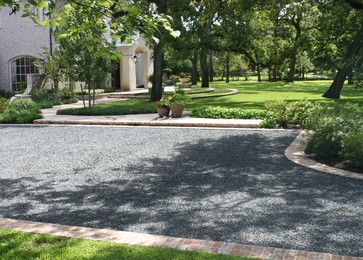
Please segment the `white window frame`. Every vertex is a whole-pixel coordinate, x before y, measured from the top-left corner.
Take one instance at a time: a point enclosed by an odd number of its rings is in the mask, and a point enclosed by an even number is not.
[[[37,59],[36,57],[29,55],[21,55],[9,60],[9,67],[10,87],[12,91],[17,91],[18,89],[18,85],[22,82],[27,82],[27,75],[38,75],[39,73],[39,69],[34,66],[33,61]],[[21,60],[22,59],[24,59],[23,63],[20,61],[19,65],[16,64],[17,60]],[[33,64],[27,64],[26,59],[30,59],[32,63]],[[18,82],[18,77],[22,77],[23,80],[19,81]],[[18,65],[19,67],[20,72],[18,74]],[[15,86],[14,83],[14,77],[15,79]],[[14,65],[15,62],[15,67]]]

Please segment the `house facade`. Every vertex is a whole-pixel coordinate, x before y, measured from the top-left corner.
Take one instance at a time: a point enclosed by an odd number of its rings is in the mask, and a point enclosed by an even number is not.
[[[10,15],[10,9],[6,8],[0,9],[0,89],[10,92],[18,90],[22,85],[27,84],[27,75],[37,75],[39,72],[33,61],[42,57],[43,49],[45,47],[49,49],[53,48],[54,42],[49,28],[36,25],[30,18],[21,18],[21,12]],[[118,44],[117,49],[124,55],[119,64],[116,64],[114,71],[107,82],[105,87],[113,87],[120,90],[129,91],[136,90],[137,87],[150,87],[150,83],[148,83],[148,78],[153,72],[152,50],[148,46],[147,42],[142,37],[137,36],[131,44]],[[45,19],[45,12],[38,12],[39,20]]]

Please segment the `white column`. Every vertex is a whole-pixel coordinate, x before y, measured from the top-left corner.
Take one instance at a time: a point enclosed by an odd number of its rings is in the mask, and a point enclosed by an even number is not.
[[[151,51],[149,48],[148,50],[144,52],[144,70],[145,84],[145,88],[151,88],[152,86],[151,82],[148,82],[149,78],[149,76],[153,74],[153,63]]]
[[[120,70],[121,76],[121,89],[124,91],[132,91],[136,90],[136,69],[134,60],[131,58],[135,55],[134,53],[130,53],[128,52],[123,55],[121,62]]]

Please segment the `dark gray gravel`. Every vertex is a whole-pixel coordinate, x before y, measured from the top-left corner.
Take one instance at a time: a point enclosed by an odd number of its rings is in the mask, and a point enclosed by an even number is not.
[[[359,256],[363,256],[363,181],[320,173],[297,165],[285,158],[284,151],[296,136],[297,132],[184,129],[136,128],[86,127],[0,127],[0,216],[27,220],[168,235],[172,236],[225,241],[286,248],[303,249]]]

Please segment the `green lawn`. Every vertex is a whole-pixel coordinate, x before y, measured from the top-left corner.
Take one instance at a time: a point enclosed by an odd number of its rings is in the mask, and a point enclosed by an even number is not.
[[[298,81],[294,83],[275,82],[237,81],[233,81],[227,84],[222,81],[211,82],[211,87],[216,89],[215,92],[199,94],[194,94],[193,97],[198,96],[204,96],[213,95],[217,93],[226,93],[230,91],[229,89],[238,89],[241,93],[231,96],[206,98],[202,99],[194,99],[187,105],[187,109],[195,109],[199,107],[206,106],[235,107],[244,109],[259,108],[263,108],[265,102],[271,100],[304,100],[302,99],[315,100],[321,102],[336,102],[331,100],[322,98],[322,94],[326,91],[331,83],[331,81]],[[155,104],[146,100],[129,100],[125,101],[118,101],[110,103],[96,105],[96,108],[90,111],[87,109],[71,109],[59,111],[59,114],[82,115],[116,115],[148,113],[156,113]],[[346,85],[343,89],[342,94],[342,99],[338,102],[354,102],[363,105],[363,89],[356,90],[353,86]],[[192,88],[199,91],[201,86],[197,86]]]
[[[171,249],[123,245],[120,244],[69,238],[38,234],[30,234],[5,230],[0,230],[0,259],[56,259],[131,259],[169,259],[205,259],[216,260],[221,259],[229,260],[241,258],[231,256],[207,254],[206,253],[182,251]]]
[[[265,102],[271,100],[300,100],[305,99],[321,101],[327,102],[329,100],[322,98],[322,94],[327,90],[331,83],[331,81],[299,81],[294,83],[274,82],[237,81],[234,81],[227,84],[221,81],[217,82],[213,82],[210,86],[218,90],[229,88],[238,89],[241,94],[230,96],[206,99],[194,100],[188,106],[189,109],[196,108],[202,106],[217,106],[228,107],[251,108],[262,108]],[[355,90],[354,87],[346,85],[343,89],[342,96],[342,101],[358,102],[363,105],[363,90]]]

